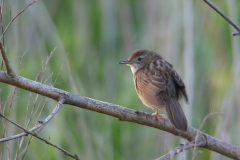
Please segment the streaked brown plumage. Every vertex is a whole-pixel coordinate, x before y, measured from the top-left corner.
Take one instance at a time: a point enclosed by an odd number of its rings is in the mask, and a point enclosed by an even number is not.
[[[160,55],[153,51],[145,49],[140,49],[142,50],[137,50],[132,53],[127,61],[122,61],[118,64],[126,64],[131,67],[132,72],[136,91],[139,97],[143,103],[148,107],[154,110],[156,109],[155,116],[156,114],[158,119],[158,109],[162,110],[166,110],[166,114],[172,125],[179,130],[186,132],[188,127],[188,123],[183,111],[178,101],[183,95],[187,103],[188,99],[184,84],[180,77],[174,69],[172,65],[161,57]]]

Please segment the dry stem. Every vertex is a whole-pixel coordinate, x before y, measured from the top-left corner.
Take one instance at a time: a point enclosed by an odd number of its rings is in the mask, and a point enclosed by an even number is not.
[[[229,22],[227,23],[229,23],[239,32],[235,33],[232,33],[233,36],[240,35],[240,27],[234,22],[223,13],[216,5],[208,0],[202,0],[206,3],[219,14],[227,21]]]

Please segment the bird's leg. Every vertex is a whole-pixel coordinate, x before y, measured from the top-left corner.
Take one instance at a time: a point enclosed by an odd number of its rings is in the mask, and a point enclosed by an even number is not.
[[[164,117],[165,119],[165,115],[164,114],[160,114],[158,113],[158,109],[156,109],[155,113],[153,113],[151,114],[157,117],[157,121],[159,122],[159,117]]]

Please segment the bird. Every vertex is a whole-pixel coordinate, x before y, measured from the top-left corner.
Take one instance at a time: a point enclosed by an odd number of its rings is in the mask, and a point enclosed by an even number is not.
[[[167,117],[172,125],[178,130],[183,132],[187,132],[188,127],[188,123],[182,108],[179,102],[179,100],[183,97],[188,104],[188,98],[184,83],[178,73],[173,69],[173,65],[167,61],[163,59],[163,57],[156,52],[148,49],[140,49],[133,51],[127,61],[121,61],[117,64],[125,64],[130,67],[133,74],[133,79],[136,91],[139,97],[143,104],[154,111],[156,112],[152,114],[157,117],[157,121],[159,121],[159,117],[165,117],[164,114],[159,114],[157,110],[165,110]]]

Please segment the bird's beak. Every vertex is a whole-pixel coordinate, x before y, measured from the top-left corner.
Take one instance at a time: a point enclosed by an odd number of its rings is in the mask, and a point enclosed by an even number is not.
[[[119,64],[132,64],[134,62],[127,60],[125,61],[121,61],[117,63]]]

